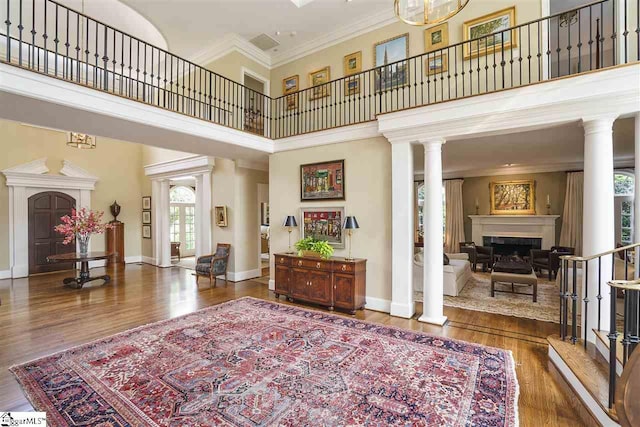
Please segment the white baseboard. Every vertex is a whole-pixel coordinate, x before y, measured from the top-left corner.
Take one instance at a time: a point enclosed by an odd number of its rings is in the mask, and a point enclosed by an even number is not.
[[[11,270],[0,270],[0,280],[5,279],[10,279],[11,277]]]
[[[144,263],[152,265],[155,265],[155,259],[152,257],[145,256],[141,256],[141,262]]]
[[[228,279],[233,282],[238,282],[247,280],[255,278],[261,277],[261,268],[257,269],[239,272],[228,272]]]
[[[365,308],[371,310],[387,313],[390,313],[391,309],[391,301],[384,299],[377,298],[366,296],[366,303]]]
[[[577,378],[566,364],[562,358],[550,344],[549,346],[548,353],[551,361],[560,372],[564,379],[569,383],[580,399],[591,413],[602,426],[619,426],[619,424],[615,423],[604,411],[600,406],[593,398],[589,392]]]
[[[138,263],[142,262],[142,256],[140,255],[136,256],[125,257],[125,263],[128,264],[134,263]]]
[[[269,281],[268,288],[269,290],[274,291],[275,289],[275,281],[274,279],[270,279]]]

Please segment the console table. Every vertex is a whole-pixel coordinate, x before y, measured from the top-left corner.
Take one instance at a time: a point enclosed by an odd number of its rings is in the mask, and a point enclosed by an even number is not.
[[[110,280],[110,275],[104,275],[91,278],[88,265],[89,261],[108,259],[116,255],[115,253],[99,252],[90,252],[84,255],[77,253],[70,253],[51,255],[46,258],[48,262],[81,262],[81,268],[79,277],[70,277],[63,280],[64,284],[76,289],[82,288],[85,283],[96,280],[102,280],[107,284]]]
[[[327,260],[313,257],[302,257],[292,254],[275,254],[275,294],[278,299],[281,294],[285,296],[291,301],[297,301],[313,303],[326,307],[330,310],[343,309],[353,315],[357,309],[363,309],[365,304],[366,286],[366,259],[347,260],[343,258],[333,257]]]

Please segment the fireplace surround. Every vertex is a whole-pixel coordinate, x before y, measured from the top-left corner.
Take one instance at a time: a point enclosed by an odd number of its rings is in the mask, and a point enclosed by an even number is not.
[[[472,234],[471,239],[478,244],[485,244],[485,237],[511,238],[520,239],[540,239],[540,249],[549,249],[556,244],[556,221],[560,215],[470,215],[469,217],[472,221]]]

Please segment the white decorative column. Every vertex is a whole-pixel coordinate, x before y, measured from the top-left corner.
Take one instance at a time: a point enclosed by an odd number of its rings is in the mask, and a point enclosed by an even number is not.
[[[424,167],[424,184],[425,198],[423,210],[424,218],[424,266],[423,313],[419,321],[440,325],[444,324],[447,319],[443,313],[443,243],[444,239],[443,230],[442,169],[442,145],[446,142],[441,138],[423,141],[425,158]]]
[[[634,165],[635,167],[634,172],[635,176],[634,197],[634,218],[633,243],[640,242],[640,112],[636,112],[634,119]],[[640,267],[640,248],[635,253],[635,265]],[[640,277],[640,268],[635,268],[635,277],[636,279]]]
[[[414,203],[413,194],[413,153],[411,144],[407,142],[392,143],[392,289],[392,300],[390,310],[390,315],[406,318],[411,318],[415,312],[413,293],[413,254],[414,238],[413,207]]]
[[[583,214],[583,256],[589,256],[615,249],[613,167],[613,124],[616,116],[607,116],[586,119],[582,120],[585,135],[584,150],[584,191]],[[588,316],[587,340],[594,342],[596,338],[591,328],[596,326],[598,317],[598,262],[594,260],[589,263],[589,280],[586,285],[590,302],[587,309],[587,316],[582,316],[583,328],[585,320]],[[600,287],[602,298],[600,308],[601,329],[608,332],[610,321],[610,289],[606,282],[611,279],[612,269],[612,260],[610,256],[602,257],[601,266],[601,279]],[[577,304],[583,304],[582,300]]]
[[[160,219],[159,230],[162,230],[159,234],[159,240],[161,245],[159,249],[159,255],[158,266],[163,267],[171,267],[171,257],[170,253],[171,243],[169,230],[170,228],[170,182],[168,178],[160,180],[159,210],[158,215]]]
[[[196,176],[196,214],[195,218],[196,238],[196,257],[212,253],[211,252],[211,171],[207,171],[202,174]]]

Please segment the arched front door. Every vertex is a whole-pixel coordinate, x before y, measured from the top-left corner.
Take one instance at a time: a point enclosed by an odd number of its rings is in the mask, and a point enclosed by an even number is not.
[[[75,207],[75,198],[60,192],[43,192],[33,195],[28,199],[29,257],[29,274],[34,274],[62,270],[68,270],[74,268],[73,263],[48,263],[46,258],[50,255],[75,252],[75,244],[63,245],[64,236],[54,231],[54,227],[59,224],[62,216],[71,214],[71,210]]]

